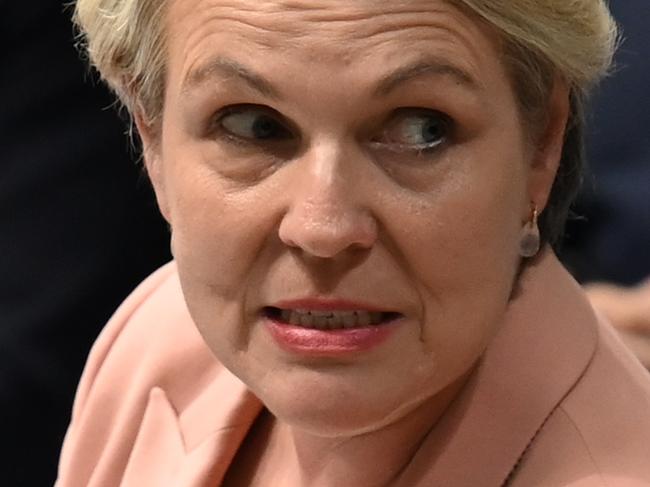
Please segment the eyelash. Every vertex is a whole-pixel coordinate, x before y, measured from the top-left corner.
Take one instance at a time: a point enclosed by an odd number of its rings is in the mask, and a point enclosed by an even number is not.
[[[256,142],[233,133],[223,126],[224,119],[229,116],[240,113],[244,113],[248,109],[252,111],[256,110],[267,115],[277,121],[279,125],[283,126],[288,133],[294,133],[286,126],[288,125],[280,114],[270,108],[260,105],[244,104],[228,106],[218,111],[211,119],[211,132],[215,132],[218,137],[222,137],[237,145],[246,146]]]
[[[409,119],[422,121],[428,118],[430,121],[435,119],[438,125],[438,128],[442,130],[442,134],[435,134],[438,138],[434,141],[428,143],[416,144],[401,143],[397,141],[372,141],[371,144],[375,147],[381,149],[386,149],[396,153],[407,152],[414,152],[418,155],[425,154],[431,154],[441,150],[445,144],[449,143],[454,134],[455,125],[453,120],[447,115],[437,110],[418,108],[400,108],[392,112],[385,129],[381,135],[386,136],[389,132],[391,127],[399,126],[399,122],[403,122]]]

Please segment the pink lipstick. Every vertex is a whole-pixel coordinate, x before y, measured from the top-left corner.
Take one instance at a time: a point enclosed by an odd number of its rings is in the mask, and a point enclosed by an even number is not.
[[[402,317],[399,313],[382,310],[373,304],[337,299],[302,299],[278,302],[273,306],[263,308],[262,316],[271,335],[281,348],[294,353],[313,356],[339,356],[371,350],[386,341],[397,329]]]

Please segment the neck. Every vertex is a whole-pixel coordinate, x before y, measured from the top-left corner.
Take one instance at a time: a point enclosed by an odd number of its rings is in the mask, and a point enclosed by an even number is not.
[[[374,487],[394,485],[403,471],[407,469],[419,447],[462,387],[466,379],[466,375],[395,422],[371,432],[360,435],[334,438],[315,435],[283,423],[269,415],[263,419],[266,436],[264,458],[260,460],[257,478],[263,479],[266,485],[294,485],[316,487],[330,487],[336,485],[353,485],[357,487]]]

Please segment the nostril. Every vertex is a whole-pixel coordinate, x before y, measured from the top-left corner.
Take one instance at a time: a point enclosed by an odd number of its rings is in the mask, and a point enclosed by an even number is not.
[[[295,208],[284,216],[279,227],[279,236],[281,241],[289,247],[296,248],[314,256],[324,258],[331,258],[351,248],[360,249],[371,249],[377,239],[377,224],[374,218],[367,211],[341,203],[340,205],[317,206],[313,205],[303,205],[299,208]]]

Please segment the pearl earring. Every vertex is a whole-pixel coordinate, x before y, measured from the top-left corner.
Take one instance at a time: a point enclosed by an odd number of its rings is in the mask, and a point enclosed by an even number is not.
[[[519,246],[519,253],[521,257],[528,258],[534,257],[539,252],[541,239],[538,224],[538,211],[537,206],[533,204],[530,218],[522,228]]]

